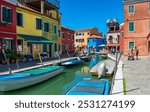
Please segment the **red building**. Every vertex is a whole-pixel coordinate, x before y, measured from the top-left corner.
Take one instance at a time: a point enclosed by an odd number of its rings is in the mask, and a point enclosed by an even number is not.
[[[1,52],[2,46],[6,46],[4,47],[7,51],[7,49],[13,50],[16,49],[16,2],[17,4],[16,0],[0,0],[0,54]]]
[[[68,52],[69,53],[74,53],[74,37],[75,31],[72,30],[68,28],[64,27],[62,27],[62,52],[64,55],[66,49]]]
[[[150,1],[148,0],[123,0],[124,6],[124,54],[127,55],[131,50],[131,48],[133,48],[137,47],[139,50],[139,55],[141,56],[145,56],[150,54]]]

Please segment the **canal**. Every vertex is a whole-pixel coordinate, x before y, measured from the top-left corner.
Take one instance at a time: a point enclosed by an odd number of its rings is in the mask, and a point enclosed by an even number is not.
[[[59,75],[55,77],[41,83],[28,87],[12,91],[8,92],[0,92],[1,95],[64,95],[77,83],[81,80],[83,80],[83,78],[95,78],[93,79],[98,78],[93,76],[89,73],[84,73],[80,70],[84,67],[87,66],[89,66],[89,63],[88,62],[84,62],[86,63],[77,66],[69,67],[65,67],[63,72]],[[111,77],[106,77],[109,78],[111,81]]]

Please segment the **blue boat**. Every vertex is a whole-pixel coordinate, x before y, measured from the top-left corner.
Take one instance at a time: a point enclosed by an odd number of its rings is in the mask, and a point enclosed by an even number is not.
[[[74,60],[69,60],[61,63],[63,64],[60,65],[65,66],[73,66],[78,65],[84,63],[84,61],[83,60],[73,59]]]
[[[109,91],[110,87],[109,80],[107,79],[94,80],[88,79],[90,80],[83,80],[77,83],[66,95],[109,95]]]
[[[86,61],[90,61],[90,58],[87,56],[83,56],[81,57],[80,58],[80,59]]]
[[[9,91],[18,89],[30,86],[41,82],[49,79],[59,74],[63,71],[63,67],[61,66],[44,66],[46,67],[37,68],[33,69],[20,72],[17,73],[4,75],[0,76],[0,91]]]

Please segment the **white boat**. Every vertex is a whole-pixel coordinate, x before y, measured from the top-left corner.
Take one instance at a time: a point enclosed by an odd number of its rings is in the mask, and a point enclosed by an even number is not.
[[[9,91],[18,89],[30,86],[41,82],[49,79],[55,76],[56,76],[62,72],[64,68],[61,66],[45,66],[45,67],[33,69],[25,71],[19,72],[17,73],[4,75],[0,76],[0,91]]]
[[[115,65],[115,61],[108,59],[109,60],[105,60],[100,62],[93,67],[90,71],[90,73],[92,73],[94,75],[98,75],[99,68],[101,64],[102,63],[103,63],[107,66],[106,67],[108,70],[106,74],[108,75],[112,75],[113,71],[114,73]]]

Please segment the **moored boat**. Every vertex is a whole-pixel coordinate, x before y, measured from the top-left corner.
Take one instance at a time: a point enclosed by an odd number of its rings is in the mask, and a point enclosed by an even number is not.
[[[31,69],[33,70],[28,70],[12,74],[9,74],[0,76],[0,91],[9,91],[18,89],[30,86],[41,82],[49,79],[55,76],[56,76],[62,72],[64,68],[61,66],[44,66],[46,67]]]
[[[83,56],[81,57],[80,58],[80,59],[86,61],[90,61],[90,58],[87,56]]]
[[[93,67],[90,71],[91,74],[94,75],[98,75],[98,71],[100,70],[98,70],[101,64],[103,63],[107,66],[106,67],[108,70],[106,74],[106,75],[110,75],[109,76],[113,74],[115,67],[115,62],[113,60],[107,59],[109,60],[105,60],[100,62]]]
[[[92,80],[90,79],[86,80],[88,79],[84,80],[83,80],[77,83],[66,95],[109,95],[110,86],[109,81],[108,79]]]
[[[73,66],[78,65],[84,63],[84,61],[83,60],[73,59],[71,60],[69,60],[61,63],[63,64],[60,65],[65,66]]]

